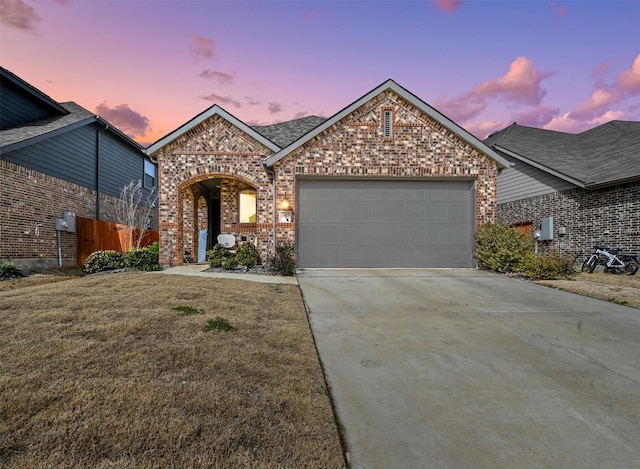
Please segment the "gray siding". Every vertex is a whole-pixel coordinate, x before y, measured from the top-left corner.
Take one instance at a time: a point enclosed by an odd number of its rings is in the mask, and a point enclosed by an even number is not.
[[[513,201],[552,193],[577,187],[570,183],[525,163],[519,161],[515,161],[515,166],[503,170],[498,177],[498,204],[508,203]]]
[[[97,145],[98,131],[104,128],[96,123],[80,127],[40,142],[2,155],[2,159],[47,174],[96,191]],[[102,130],[100,134],[100,193],[118,197],[123,186],[133,180],[136,181],[144,177],[144,160],[142,152],[129,145],[111,132]]]
[[[97,126],[87,125],[12,152],[3,154],[3,159],[34,170],[95,190],[96,158],[96,138]]]
[[[297,258],[299,267],[353,267],[360,268],[381,267],[414,268],[445,267],[473,267],[473,236],[475,223],[474,181],[389,180],[350,180],[300,179],[297,183]]]
[[[0,85],[1,92],[0,103],[0,129],[4,130],[47,118],[61,115],[61,113],[53,108],[45,102],[35,99],[30,95],[13,84],[3,79]]]

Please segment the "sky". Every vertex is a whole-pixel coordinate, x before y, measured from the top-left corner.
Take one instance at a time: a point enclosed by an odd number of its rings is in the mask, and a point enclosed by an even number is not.
[[[393,80],[481,139],[513,123],[577,134],[613,119],[640,121],[640,0],[609,1],[567,0],[399,0],[273,1],[169,0],[0,0],[0,65],[59,102],[73,101],[102,117],[145,146],[163,137],[215,103],[248,125],[266,125],[312,115],[331,117],[388,79]]]

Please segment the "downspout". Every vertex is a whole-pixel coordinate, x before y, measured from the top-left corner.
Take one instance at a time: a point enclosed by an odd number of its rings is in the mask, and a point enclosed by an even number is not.
[[[273,230],[272,234],[273,242],[273,255],[275,258],[276,252],[276,216],[277,212],[276,207],[276,177],[275,170],[269,168],[264,160],[263,160],[262,164],[265,171],[271,176],[273,181],[272,198],[272,222]]]
[[[100,196],[101,188],[100,183],[101,177],[100,172],[101,160],[100,155],[101,137],[101,133],[109,128],[109,124],[104,121],[104,128],[100,128],[97,133],[96,142],[96,219],[100,221]],[[100,122],[100,118],[98,116],[98,122]]]

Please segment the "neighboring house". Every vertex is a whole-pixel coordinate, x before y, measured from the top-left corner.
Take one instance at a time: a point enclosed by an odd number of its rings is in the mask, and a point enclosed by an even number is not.
[[[541,218],[553,217],[553,240],[543,243],[568,255],[589,251],[598,241],[607,246],[617,246],[632,254],[640,254],[640,122],[612,121],[579,134],[571,134],[522,126],[514,124],[490,136],[484,142],[514,165],[500,173],[498,180],[498,214],[503,221],[520,225],[530,225],[535,230],[541,229]]]
[[[146,187],[150,189],[156,185],[157,167],[145,154],[141,146],[104,120],[73,102],[58,103],[4,68],[0,68],[0,261],[12,260],[22,270],[58,265],[58,254],[56,220],[62,218],[65,212],[71,212],[76,216],[116,222],[114,205],[124,185],[133,180],[144,179]],[[62,259],[64,264],[76,264],[76,233],[61,232]]]
[[[497,181],[499,170],[508,164],[506,159],[394,81],[390,79],[328,119],[309,117],[270,126],[250,127],[215,104],[151,146],[146,152],[159,163],[159,197],[160,263],[165,266],[182,264],[203,250],[199,243],[215,244],[218,233],[235,235],[237,242],[255,242],[263,259],[273,254],[275,244],[295,243],[298,267],[474,267],[474,233],[478,226],[497,217]]]

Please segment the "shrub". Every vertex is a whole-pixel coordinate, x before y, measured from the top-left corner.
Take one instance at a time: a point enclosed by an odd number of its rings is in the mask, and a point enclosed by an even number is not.
[[[476,232],[477,248],[476,255],[480,267],[502,273],[515,272],[519,271],[523,260],[526,255],[533,252],[535,241],[533,237],[526,234],[515,228],[505,224],[488,222]]]
[[[281,275],[288,276],[293,276],[295,273],[295,256],[294,258],[295,248],[292,244],[284,243],[277,246],[275,255],[270,260],[270,269]]]
[[[12,278],[21,277],[23,276],[21,272],[16,268],[13,262],[8,261],[0,264],[0,279]]]
[[[208,251],[207,256],[208,261],[211,267],[221,267],[224,261],[233,256],[229,249],[217,243],[212,250]]]
[[[159,255],[159,243],[160,242],[156,241],[155,242],[148,246],[142,249],[146,249],[150,251]]]
[[[225,270],[231,270],[235,269],[238,265],[238,262],[235,257],[228,257],[230,258],[224,260],[221,265],[221,267]]]
[[[152,248],[142,248],[142,249],[130,251],[124,255],[125,264],[129,267],[144,271],[156,271],[161,270],[159,263],[159,256],[158,252],[154,252]]]
[[[231,326],[228,320],[220,317],[216,317],[215,319],[210,319],[204,327],[203,330],[205,332],[209,332],[213,330],[227,331],[231,331],[235,330],[235,327]]]
[[[258,252],[255,246],[251,243],[243,243],[237,247],[235,257],[239,265],[242,265],[248,267],[252,267],[259,263],[260,263],[260,257]]]
[[[521,265],[522,272],[530,278],[534,280],[550,279],[567,278],[571,278],[575,276],[577,272],[574,266],[573,258],[565,257],[556,252],[537,256],[532,253],[527,254],[523,259]]]
[[[91,254],[86,260],[84,266],[84,271],[87,273],[94,273],[111,270],[114,270],[126,267],[124,253],[111,250],[105,250],[103,251],[97,251]]]

